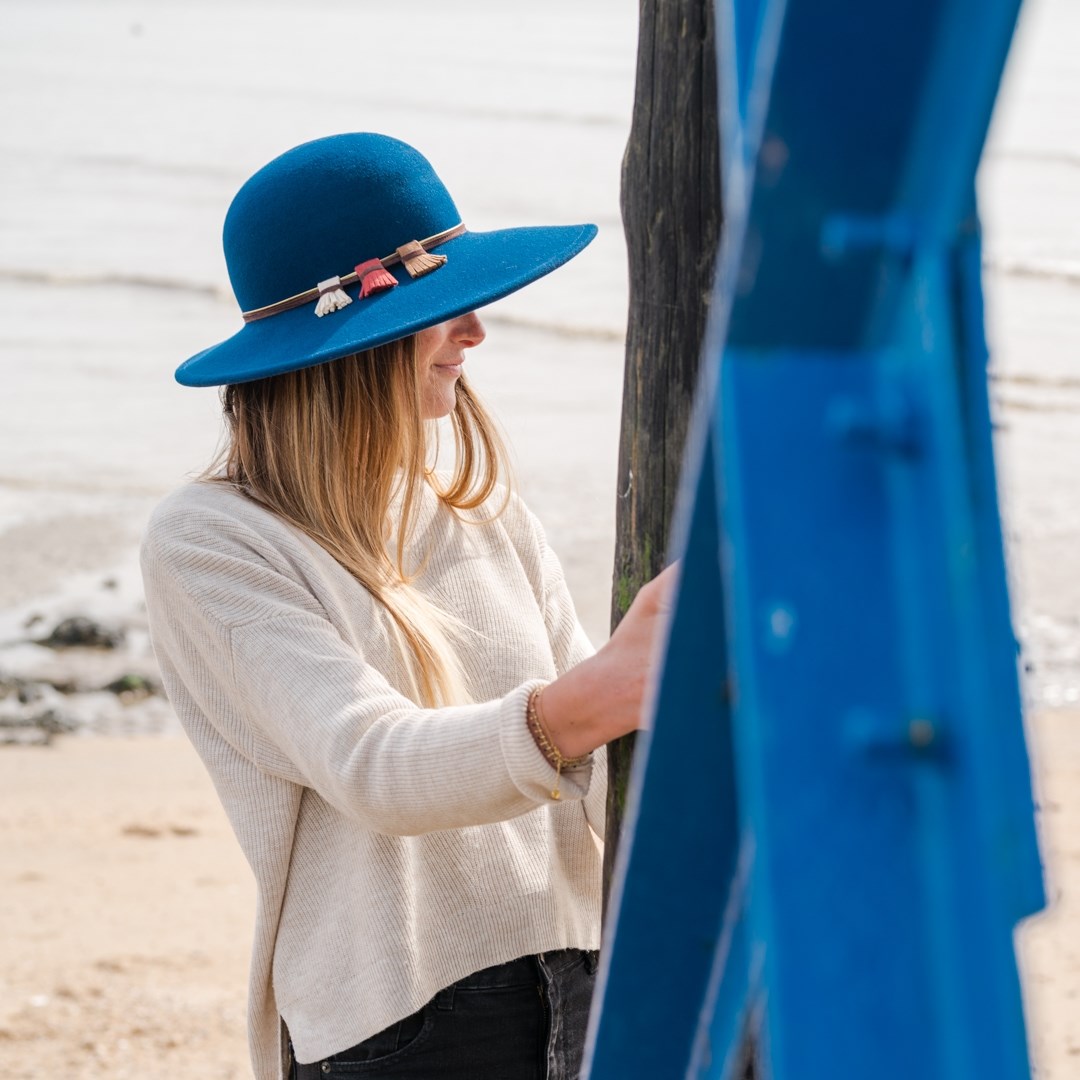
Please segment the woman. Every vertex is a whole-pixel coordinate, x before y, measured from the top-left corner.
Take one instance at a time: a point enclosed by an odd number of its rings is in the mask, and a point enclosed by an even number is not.
[[[650,654],[669,583],[647,585],[611,640],[594,655],[578,623],[559,565],[530,511],[498,481],[501,449],[489,419],[463,378],[464,356],[485,334],[473,310],[558,267],[593,239],[592,225],[469,233],[429,163],[409,146],[384,136],[356,133],[305,143],[268,164],[245,184],[229,209],[224,235],[229,272],[246,324],[239,334],[182,364],[176,378],[187,386],[223,385],[228,441],[217,468],[166,498],[150,520],[142,551],[152,635],[170,700],[208,768],[257,880],[258,906],[250,989],[249,1036],[257,1080],[345,1076],[507,1078],[577,1076],[598,946],[606,742],[637,726]],[[458,450],[452,473],[437,473],[430,462],[429,421],[449,416]]]

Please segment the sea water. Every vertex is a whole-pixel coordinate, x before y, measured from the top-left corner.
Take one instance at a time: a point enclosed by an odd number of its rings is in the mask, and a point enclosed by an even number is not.
[[[137,536],[154,501],[208,461],[220,432],[216,394],[175,386],[171,373],[180,360],[239,329],[218,237],[231,194],[253,170],[295,143],[336,131],[371,130],[393,134],[422,148],[447,183],[470,229],[593,220],[601,227],[598,241],[560,272],[485,310],[489,340],[467,358],[470,377],[501,418],[515,448],[520,486],[561,555],[586,628],[597,643],[607,634],[626,289],[625,253],[618,207],[620,161],[630,125],[638,12],[629,0],[519,5],[489,0],[374,2],[77,2],[6,0],[0,11],[0,612],[24,612],[50,595],[70,598],[106,573],[134,583]],[[1080,700],[1080,349],[1080,76],[1073,45],[1080,37],[1080,6],[1073,0],[1027,0],[980,177],[1000,480],[1016,622],[1029,668],[1028,695],[1038,704],[1067,705]]]

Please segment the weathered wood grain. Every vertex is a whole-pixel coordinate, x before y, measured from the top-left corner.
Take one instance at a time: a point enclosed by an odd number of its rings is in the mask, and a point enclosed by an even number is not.
[[[612,628],[616,627],[641,585],[663,568],[713,280],[713,267],[721,229],[719,149],[714,13],[711,0],[640,0],[636,87],[631,131],[622,166],[621,204],[628,251],[630,288],[617,495],[616,545],[612,605]],[[605,877],[605,908],[620,834],[634,740],[629,736],[611,744]]]

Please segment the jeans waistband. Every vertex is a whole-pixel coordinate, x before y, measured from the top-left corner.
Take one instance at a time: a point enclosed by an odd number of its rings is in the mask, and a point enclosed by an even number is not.
[[[479,989],[502,988],[535,983],[537,978],[537,957],[528,955],[484,969],[464,977],[453,984],[455,989]],[[539,955],[548,971],[553,974],[563,971],[586,955],[582,949],[562,949],[549,951]]]
[[[541,977],[539,969],[541,962],[549,977],[559,974],[575,964],[584,960],[592,972],[596,969],[598,953],[574,948],[549,951],[535,955],[528,955],[472,973],[440,991],[432,1000],[437,1007],[451,1007],[454,993],[458,991],[483,990],[536,984]],[[322,1073],[321,1062],[306,1064],[294,1062],[296,1080],[321,1080]]]

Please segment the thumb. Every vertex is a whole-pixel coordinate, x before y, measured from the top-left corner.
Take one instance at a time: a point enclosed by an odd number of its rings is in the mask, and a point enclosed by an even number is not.
[[[656,593],[656,600],[658,611],[665,613],[670,613],[674,606],[675,597],[680,579],[682,566],[681,560],[676,560],[660,572],[653,580]]]

